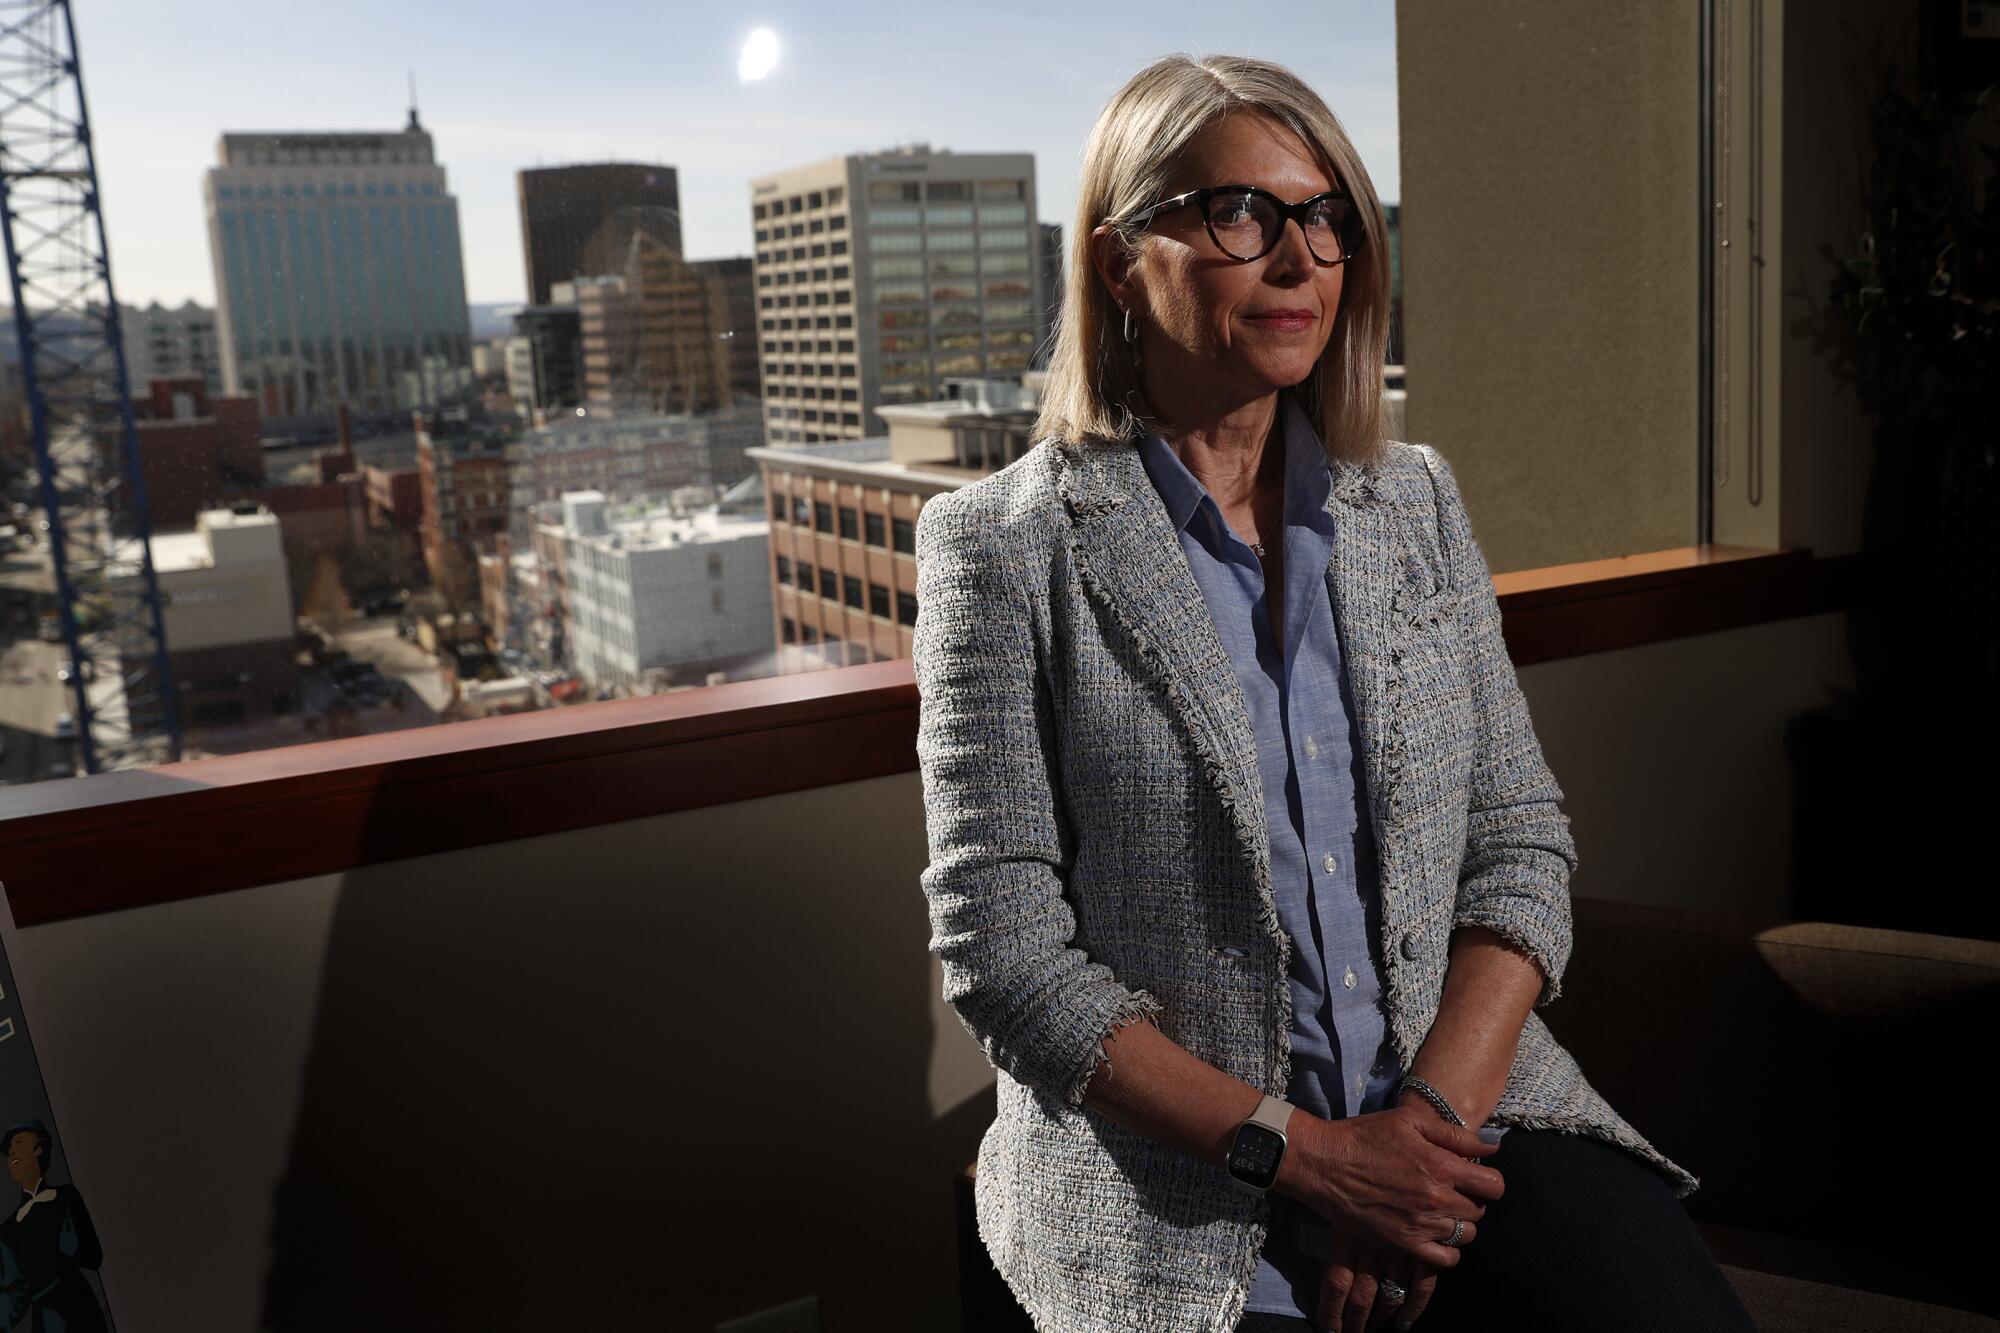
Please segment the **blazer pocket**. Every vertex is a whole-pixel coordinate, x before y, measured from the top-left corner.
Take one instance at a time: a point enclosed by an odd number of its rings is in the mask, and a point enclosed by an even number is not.
[[[1400,600],[1395,612],[1398,628],[1404,632],[1445,629],[1449,627],[1452,615],[1459,605],[1460,593],[1458,587],[1446,586],[1412,600]]]

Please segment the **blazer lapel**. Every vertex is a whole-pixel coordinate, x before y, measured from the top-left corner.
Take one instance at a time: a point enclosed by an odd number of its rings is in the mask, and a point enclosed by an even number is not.
[[[1075,564],[1089,593],[1108,609],[1140,648],[1145,669],[1184,722],[1208,777],[1229,812],[1246,859],[1268,891],[1269,845],[1255,735],[1232,660],[1219,639],[1165,508],[1132,442],[1085,445],[1052,441],[1056,487],[1070,513]],[[1398,615],[1429,591],[1405,538],[1404,505],[1429,502],[1407,478],[1337,459],[1326,507],[1335,520],[1335,542],[1325,575],[1355,707],[1357,734],[1379,847],[1398,776],[1395,711],[1399,686],[1394,647]]]
[[[1268,843],[1255,736],[1233,664],[1219,638],[1167,512],[1133,443],[1081,444],[1051,442],[1057,464],[1056,486],[1071,514],[1074,560],[1084,585],[1139,645],[1146,671],[1186,725],[1209,780],[1229,810],[1246,860],[1268,880]]]
[[[1391,641],[1402,567],[1401,530],[1386,480],[1375,472],[1336,461],[1335,480],[1326,504],[1334,520],[1335,537],[1326,576],[1355,710],[1355,744],[1362,755],[1370,808],[1380,833],[1384,812],[1385,774],[1383,761],[1393,728],[1394,680]]]

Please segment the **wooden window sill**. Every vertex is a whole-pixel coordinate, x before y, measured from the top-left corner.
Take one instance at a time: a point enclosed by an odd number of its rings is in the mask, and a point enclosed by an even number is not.
[[[813,671],[675,693],[307,744],[11,788],[0,799],[0,869],[16,921],[25,926],[345,870],[358,866],[914,770],[918,697],[909,661],[899,660]],[[1692,547],[1495,576],[1510,652],[1520,665],[1844,608],[1869,595],[1873,565],[1856,555],[1816,561],[1808,552]]]

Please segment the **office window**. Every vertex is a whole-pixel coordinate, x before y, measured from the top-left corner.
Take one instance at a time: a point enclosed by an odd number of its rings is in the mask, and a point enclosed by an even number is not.
[[[885,519],[883,515],[871,512],[865,515],[865,544],[876,547],[886,547],[885,528]],[[847,390],[843,392],[843,397],[855,391]]]
[[[819,578],[819,595],[829,600],[838,600],[839,592],[836,571],[821,566],[818,572]]]
[[[831,503],[815,501],[813,506],[814,512],[814,526],[816,531],[830,534],[834,532],[834,525],[833,508]]]
[[[898,552],[914,554],[914,522],[898,518],[892,521],[893,549]]]
[[[871,582],[869,586],[870,614],[887,618],[890,614],[888,589],[880,584]]]
[[[777,581],[782,584],[788,584],[791,580],[791,559],[782,553],[775,556],[776,576]]]
[[[803,643],[812,644],[818,642],[820,632],[817,626],[808,623],[803,626]]]
[[[851,575],[845,575],[843,580],[844,603],[848,606],[859,609],[863,606],[862,587],[862,581],[858,577]]]
[[[797,566],[797,586],[802,592],[812,593],[815,589],[815,579],[814,566],[801,560]]]
[[[839,512],[839,534],[841,538],[849,540],[859,540],[857,511],[851,506],[841,506]]]
[[[898,622],[903,625],[914,626],[917,620],[917,600],[913,593],[898,591],[897,599]]]
[[[789,617],[784,617],[781,622],[782,628],[782,642],[789,644],[795,643],[797,638],[797,624]]]

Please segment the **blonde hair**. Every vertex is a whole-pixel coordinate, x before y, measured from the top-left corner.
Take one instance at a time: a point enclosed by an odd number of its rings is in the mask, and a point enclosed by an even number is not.
[[[1363,239],[1347,265],[1334,329],[1313,371],[1292,389],[1332,456],[1359,463],[1379,462],[1386,452],[1382,378],[1389,324],[1390,279],[1384,215],[1371,181],[1348,136],[1320,96],[1290,71],[1274,63],[1242,57],[1173,54],[1148,65],[1118,90],[1102,110],[1085,147],[1075,219],[1068,238],[1067,274],[1035,436],[1096,444],[1130,439],[1154,428],[1149,411],[1131,402],[1144,400],[1132,351],[1121,334],[1121,314],[1091,260],[1090,236],[1099,223],[1112,222],[1127,253],[1134,253],[1141,230],[1126,219],[1164,197],[1176,159],[1200,130],[1229,113],[1248,109],[1269,115],[1295,132],[1354,203],[1362,219]]]

